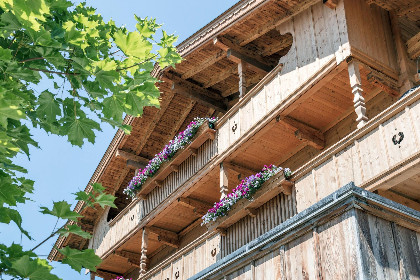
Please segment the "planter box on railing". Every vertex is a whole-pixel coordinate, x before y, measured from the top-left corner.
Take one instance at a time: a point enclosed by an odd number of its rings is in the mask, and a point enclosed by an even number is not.
[[[293,183],[285,178],[283,172],[281,172],[274,176],[264,183],[262,185],[260,189],[258,189],[254,195],[252,201],[245,198],[241,199],[240,201],[233,205],[226,216],[220,217],[215,221],[210,222],[206,225],[209,231],[214,230],[224,230],[244,217],[248,215],[252,216],[256,216],[256,209],[277,195],[281,193],[288,195],[290,195],[292,191]]]
[[[137,194],[138,197],[143,197],[152,191],[156,187],[162,185],[163,180],[173,172],[177,172],[179,165],[187,159],[191,155],[197,155],[197,151],[200,146],[204,144],[208,139],[214,140],[215,136],[216,130],[209,127],[208,121],[207,121],[201,125],[196,134],[192,139],[192,141],[189,145],[184,148],[177,151],[171,160],[162,164],[159,169],[154,176],[147,179],[140,189]]]

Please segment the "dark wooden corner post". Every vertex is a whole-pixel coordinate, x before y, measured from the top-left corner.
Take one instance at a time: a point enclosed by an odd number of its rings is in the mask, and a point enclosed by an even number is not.
[[[141,248],[140,267],[140,276],[145,274],[147,270],[149,261],[147,257],[147,252],[149,233],[149,229],[145,227],[142,231],[142,239]]]
[[[354,104],[355,111],[357,116],[356,123],[357,121],[357,128],[361,128],[367,123],[368,119],[366,112],[366,107],[365,100],[363,96],[363,92],[360,72],[359,67],[359,62],[351,57],[347,58],[349,78],[350,80],[350,84],[354,98],[353,100]]]

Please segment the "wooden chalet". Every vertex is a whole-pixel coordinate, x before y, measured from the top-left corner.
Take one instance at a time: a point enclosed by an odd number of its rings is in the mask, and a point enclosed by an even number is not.
[[[139,279],[420,279],[420,86],[416,61],[420,55],[420,1],[414,0],[242,0],[179,45],[178,50],[185,59],[174,69],[156,69],[154,74],[162,80],[160,108],[145,108],[142,118],[126,117],[125,122],[134,128],[129,136],[118,130],[89,183],[101,182],[115,196],[118,209],[84,209],[79,224],[94,236],[90,241],[74,235],[57,239],[56,247],[91,248],[104,260],[94,275],[108,280],[118,276]],[[194,118],[205,116],[219,116],[215,129],[201,129],[191,145],[180,153],[144,186],[133,201],[122,193],[135,174]],[[258,172],[266,164],[288,167],[294,172],[289,182],[279,175],[265,183],[252,200],[235,205],[229,214],[206,226],[201,225],[203,215],[245,177]],[[60,260],[60,255],[54,248],[48,257],[52,260]],[[80,202],[75,210],[83,209]]]

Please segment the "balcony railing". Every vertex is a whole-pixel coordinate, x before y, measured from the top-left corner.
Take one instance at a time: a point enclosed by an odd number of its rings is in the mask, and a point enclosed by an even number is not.
[[[325,197],[352,180],[356,185],[372,191],[378,188],[388,188],[397,182],[387,182],[392,174],[396,175],[401,168],[409,169],[409,165],[415,162],[420,156],[420,88],[401,99],[369,121],[365,126],[354,131],[303,166],[294,173],[296,193],[297,208],[299,212]]]

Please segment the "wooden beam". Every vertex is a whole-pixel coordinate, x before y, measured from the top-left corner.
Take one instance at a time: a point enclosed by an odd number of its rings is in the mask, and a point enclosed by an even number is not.
[[[211,98],[205,95],[201,95],[198,93],[189,89],[181,84],[174,83],[172,89],[174,93],[180,94],[186,97],[196,101],[200,103],[205,106],[211,107],[217,111],[224,113],[227,111],[227,106],[222,102]]]
[[[209,57],[201,61],[198,65],[196,63],[192,69],[184,73],[181,77],[184,79],[188,79],[209,67],[222,59],[226,57],[226,52],[222,50],[218,50],[218,51]]]
[[[164,244],[175,248],[179,248],[179,238],[177,233],[164,229],[152,226],[148,228],[151,235],[151,238],[155,238],[160,242]]]
[[[417,33],[417,34],[408,40],[406,44],[409,57],[414,60],[418,58],[420,55],[420,32]]]
[[[136,162],[140,164],[148,164],[149,160],[149,159],[139,156],[129,152],[123,151],[125,150],[118,149],[116,152],[115,156],[118,157],[120,157],[126,160],[130,160],[134,162]]]
[[[95,276],[97,276],[107,280],[112,279],[114,279],[118,277],[118,276],[122,276],[121,274],[117,274],[117,273],[105,270],[99,269],[97,269],[96,273],[95,271]]]
[[[213,76],[208,79],[203,85],[204,88],[208,88],[225,80],[231,76],[235,74],[237,74],[238,69],[237,65],[232,66],[234,67],[230,67],[225,69],[216,75]]]
[[[289,33],[282,35],[279,32],[279,38],[269,45],[265,45],[260,53],[263,57],[272,55],[273,54],[278,52],[283,49],[284,49],[292,45],[293,41],[293,36]]]
[[[242,178],[252,175],[258,172],[258,171],[241,165],[233,162],[223,162],[224,169],[225,168],[229,169],[241,175]]]
[[[396,13],[399,17],[403,16],[407,16],[411,13],[416,12],[420,9],[420,2],[418,1],[413,1],[412,3],[408,4],[405,5],[397,10]]]
[[[237,45],[229,39],[222,37],[218,37],[213,40],[214,45],[220,48],[225,51],[226,51],[228,59],[238,64],[243,61],[249,64],[249,66],[260,72],[266,73],[270,72],[273,67],[275,66],[273,61],[267,62],[267,58],[263,58],[262,56],[257,54],[253,51],[248,50]]]
[[[244,209],[248,212],[248,214],[249,216],[254,218],[254,216],[255,218],[258,212],[258,210],[254,208],[248,207]]]
[[[278,119],[293,129],[295,129],[295,136],[300,140],[317,149],[322,150],[325,146],[325,142],[324,135],[319,131],[318,130],[311,127],[306,124],[287,116],[285,116]]]
[[[388,190],[377,190],[376,192],[380,195],[384,197],[394,201],[398,203],[402,204],[415,210],[420,211],[420,203],[417,202],[398,193],[393,191],[392,189]]]
[[[136,161],[128,160],[127,161],[126,163],[127,167],[128,167],[132,169],[143,169],[145,168],[147,164],[143,163],[140,163]]]
[[[115,255],[119,256],[126,259],[129,264],[135,267],[140,268],[140,264],[141,254],[139,254],[131,252],[124,250],[120,251],[115,251]]]
[[[384,74],[381,73],[374,70],[368,74],[367,77],[368,82],[375,86],[375,87],[379,88],[383,91],[393,96],[398,96],[399,94],[398,86],[398,82]]]
[[[189,208],[193,209],[194,213],[195,213],[200,216],[202,216],[206,214],[207,212],[212,206],[211,204],[197,200],[190,198],[186,198],[180,197],[179,199],[178,197],[178,202],[183,205]]]
[[[335,9],[338,3],[338,0],[323,0],[323,4],[331,9]]]
[[[262,63],[250,57],[240,53],[230,48],[227,52],[227,58],[232,61],[238,64],[240,64],[244,62],[246,63],[255,70],[266,74],[271,71],[272,67]]]
[[[165,93],[169,95],[170,96],[165,96],[164,101],[161,102],[159,111],[158,109],[149,123],[148,121],[148,126],[145,133],[144,133],[140,139],[140,141],[137,146],[135,150],[138,155],[140,153],[147,142],[148,141],[151,134],[164,113],[169,106],[174,96],[175,95],[171,92],[172,93]]]
[[[179,94],[198,102],[205,106],[212,108],[217,111],[224,113],[227,111],[227,107],[222,100],[223,98],[218,94],[201,87],[183,79],[169,72],[165,72],[163,77],[172,82],[172,91]],[[216,99],[217,94],[221,99]]]
[[[164,138],[163,143],[167,143],[174,138],[176,134],[180,129],[185,120],[188,116],[193,108],[197,102],[198,101],[192,100],[190,100],[186,105],[186,107],[185,108],[171,127],[167,132],[166,136],[168,137]]]
[[[295,14],[308,8],[315,3],[311,0],[304,0],[299,2],[296,6],[289,10],[285,9],[283,13],[264,24],[258,27],[253,29],[251,32],[247,33],[246,39],[238,42],[239,46],[244,46],[260,37],[270,31],[274,29],[285,21],[289,20],[291,15]]]

